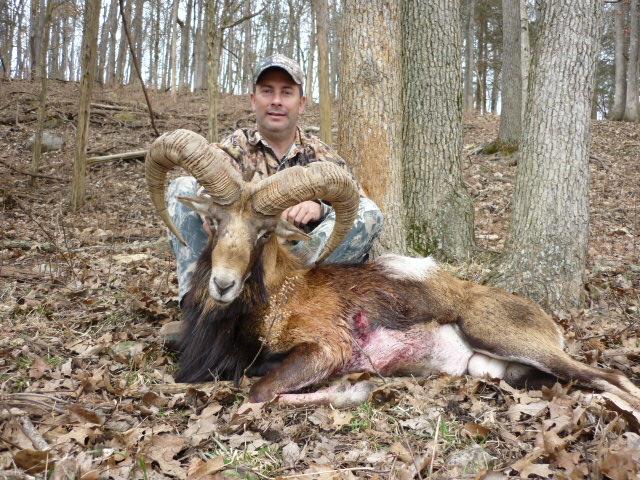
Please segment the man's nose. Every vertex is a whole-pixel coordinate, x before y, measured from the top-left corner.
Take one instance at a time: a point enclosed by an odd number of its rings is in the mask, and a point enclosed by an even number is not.
[[[280,94],[275,92],[272,98],[272,102],[270,102],[274,105],[281,105],[282,103],[282,98]]]

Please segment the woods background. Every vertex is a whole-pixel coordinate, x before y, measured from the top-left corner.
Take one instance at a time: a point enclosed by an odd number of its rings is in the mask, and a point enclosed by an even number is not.
[[[445,268],[472,280],[500,285],[541,302],[563,328],[570,354],[590,364],[619,368],[637,384],[640,377],[640,212],[640,126],[638,122],[638,0],[605,1],[447,0],[297,0],[279,1],[199,0],[106,0],[100,1],[0,0],[0,316],[6,333],[0,337],[0,472],[21,479],[54,471],[50,478],[200,478],[223,471],[246,478],[277,478],[322,472],[323,478],[475,478],[488,470],[508,475],[567,478],[636,478],[640,468],[640,420],[622,406],[571,386],[523,391],[487,380],[448,377],[380,379],[371,402],[352,412],[319,408],[255,411],[242,406],[248,388],[223,382],[191,388],[172,383],[176,359],[163,345],[162,327],[179,318],[174,259],[145,191],[143,157],[150,142],[164,131],[185,127],[216,141],[236,128],[254,125],[248,98],[253,68],[259,59],[277,51],[296,59],[304,68],[310,104],[301,122],[334,146],[354,169],[364,188],[383,210],[387,221],[376,251],[438,256]],[[138,60],[143,92],[134,60]]]

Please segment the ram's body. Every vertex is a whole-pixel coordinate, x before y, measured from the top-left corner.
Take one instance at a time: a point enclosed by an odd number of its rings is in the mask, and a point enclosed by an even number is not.
[[[200,381],[218,378],[238,378],[249,367],[262,366],[264,376],[254,384],[249,395],[252,401],[267,401],[341,373],[367,370],[383,375],[437,373],[487,375],[515,382],[539,371],[619,395],[640,409],[640,390],[621,373],[589,366],[572,359],[563,350],[562,331],[540,307],[528,300],[500,290],[457,279],[438,267],[432,259],[385,255],[366,265],[308,267],[291,255],[281,239],[302,239],[306,235],[278,218],[282,210],[303,200],[320,198],[332,201],[338,221],[323,257],[327,256],[350,226],[358,199],[356,187],[337,167],[317,165],[281,172],[257,184],[244,184],[209,150],[219,176],[218,185],[210,185],[211,197],[181,199],[203,215],[216,231],[198,264],[183,306],[187,323],[177,380]],[[208,147],[191,134],[177,132],[162,141],[150,152],[152,185],[154,165],[179,164],[196,171],[209,171],[212,165],[196,168],[186,163]]]

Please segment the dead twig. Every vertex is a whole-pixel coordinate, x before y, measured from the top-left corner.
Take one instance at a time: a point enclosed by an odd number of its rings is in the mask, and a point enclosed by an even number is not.
[[[124,0],[119,0],[119,6],[123,24],[123,28],[127,39],[131,56],[134,64],[135,70],[139,79],[148,108],[151,125],[157,137],[160,136],[155,124],[153,109],[143,80],[141,75],[139,63],[135,53],[131,39],[127,20],[124,9]]]
[[[55,176],[46,175],[37,173],[32,173],[21,170],[14,167],[2,160],[0,160],[0,164],[1,164],[13,171],[20,174],[32,177],[50,179],[60,181],[67,181],[68,179]]]
[[[20,423],[22,431],[29,439],[33,445],[36,450],[45,451],[50,449],[49,445],[37,429],[33,424],[28,416],[22,416],[20,419]]]

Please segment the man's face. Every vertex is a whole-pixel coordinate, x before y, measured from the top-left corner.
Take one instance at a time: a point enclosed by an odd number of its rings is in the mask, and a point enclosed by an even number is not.
[[[251,104],[260,132],[269,136],[285,137],[293,134],[295,130],[299,116],[304,112],[307,97],[301,96],[299,87],[284,70],[277,68],[272,68],[263,73],[255,87],[255,91],[251,95]]]

